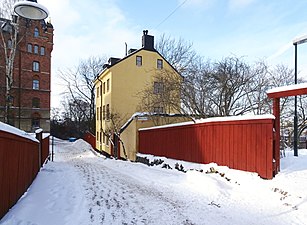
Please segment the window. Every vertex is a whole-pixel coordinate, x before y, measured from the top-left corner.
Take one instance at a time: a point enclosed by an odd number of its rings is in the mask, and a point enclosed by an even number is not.
[[[96,139],[98,142],[99,138],[99,132],[97,130],[96,135]]]
[[[100,96],[102,96],[102,85],[100,85]]]
[[[12,47],[12,40],[10,38],[7,43],[7,48],[11,49]]]
[[[36,26],[34,29],[34,37],[39,37],[39,30]]]
[[[99,96],[99,91],[100,93],[99,89],[99,85],[97,88],[96,94],[98,99]]]
[[[39,81],[37,77],[35,77],[34,79],[33,77],[32,88],[35,90],[39,90]]]
[[[157,67],[158,69],[162,69],[163,67],[163,60],[161,59],[157,59]]]
[[[28,44],[27,47],[27,52],[32,53],[32,44]]]
[[[100,106],[99,111],[100,121],[102,118],[102,106],[101,108]]]
[[[99,141],[101,144],[102,138],[102,133],[100,131],[99,137]]]
[[[110,120],[110,111],[109,104],[107,104],[106,107],[106,120]]]
[[[154,113],[163,113],[163,107],[157,106],[158,107],[154,107]]]
[[[105,134],[103,132],[103,142],[105,145]]]
[[[45,55],[45,47],[41,47],[40,50],[40,55],[43,56]]]
[[[39,45],[38,47],[38,45],[34,45],[34,54],[38,54]]]
[[[110,80],[108,78],[107,83],[107,92],[109,92],[110,86]]]
[[[136,56],[136,65],[138,66],[142,66],[142,56]]]
[[[36,118],[32,118],[32,128],[39,128],[40,126],[40,119],[35,117]]]
[[[35,61],[33,62],[33,66],[32,70],[36,72],[39,72],[40,68],[40,66],[39,62]]]
[[[40,108],[40,99],[38,98],[33,98],[32,101],[32,107],[35,108]]]
[[[154,94],[159,94],[163,92],[163,83],[161,82],[154,82]]]
[[[103,94],[107,93],[106,92],[105,85],[105,81],[103,84]]]
[[[98,121],[99,119],[99,107],[97,107],[96,112],[96,117]]]
[[[104,104],[103,109],[103,120],[105,120],[106,116],[106,108]]]

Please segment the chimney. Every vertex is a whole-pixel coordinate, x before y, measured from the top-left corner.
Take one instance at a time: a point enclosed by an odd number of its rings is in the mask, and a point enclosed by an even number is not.
[[[148,30],[144,30],[143,32],[142,43],[142,47],[147,50],[151,50],[151,51],[155,50],[154,47],[154,36],[148,35]]]
[[[120,58],[118,58],[110,57],[108,61],[109,65],[111,66],[118,62],[119,60],[120,62]]]

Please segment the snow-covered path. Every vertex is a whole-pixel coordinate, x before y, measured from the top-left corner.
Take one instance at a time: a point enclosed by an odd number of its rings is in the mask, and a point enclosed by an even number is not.
[[[284,172],[271,181],[261,179],[255,174],[232,170],[214,165],[184,164],[185,169],[189,167],[206,171],[213,167],[220,172],[207,174],[191,170],[185,173],[174,170],[161,169],[161,166],[151,167],[142,164],[106,159],[93,153],[87,143],[79,140],[74,143],[58,141],[55,150],[55,162],[49,162],[41,171],[26,195],[20,200],[0,222],[1,225],[15,224],[20,225],[58,225],[139,224],[214,224],[307,224],[307,196],[306,192],[307,176],[307,157],[301,157],[299,163],[292,158],[288,159]]]

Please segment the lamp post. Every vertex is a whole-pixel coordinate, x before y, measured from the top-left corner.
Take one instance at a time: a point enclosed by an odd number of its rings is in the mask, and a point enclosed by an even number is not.
[[[298,156],[298,136],[298,126],[297,109],[297,96],[295,96],[295,98],[294,121],[294,156]],[[297,84],[297,45],[302,44],[307,42],[307,35],[294,39],[293,44],[295,48],[295,84]]]
[[[49,13],[47,8],[42,5],[37,3],[37,0],[29,0],[25,1],[20,1],[15,3],[13,7],[16,14],[21,17],[32,20],[42,20],[47,18]]]

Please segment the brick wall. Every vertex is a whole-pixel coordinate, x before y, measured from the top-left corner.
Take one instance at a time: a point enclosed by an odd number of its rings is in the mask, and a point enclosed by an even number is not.
[[[20,20],[19,27],[20,31],[18,37],[20,41],[16,54],[14,65],[14,80],[11,93],[14,99],[11,108],[11,113],[14,117],[13,121],[13,125],[27,131],[32,131],[32,119],[34,115],[39,115],[40,121],[40,127],[44,127],[46,132],[50,130],[50,104],[51,60],[51,55],[53,48],[53,28],[51,24],[47,24],[47,27],[42,27],[40,21],[31,21],[27,23],[25,20]],[[4,121],[5,113],[5,76],[1,76],[5,74],[5,67],[3,47],[0,50],[0,121]],[[32,98],[40,98],[40,103],[39,108],[34,108],[32,102]],[[39,79],[39,89],[34,91],[33,87],[33,79]],[[39,71],[33,71],[33,62],[39,62]],[[38,27],[39,35],[34,38],[34,29]],[[32,52],[28,52],[28,44],[32,44]],[[38,54],[34,54],[34,46],[38,46]],[[44,55],[40,55],[42,46],[45,50]]]

